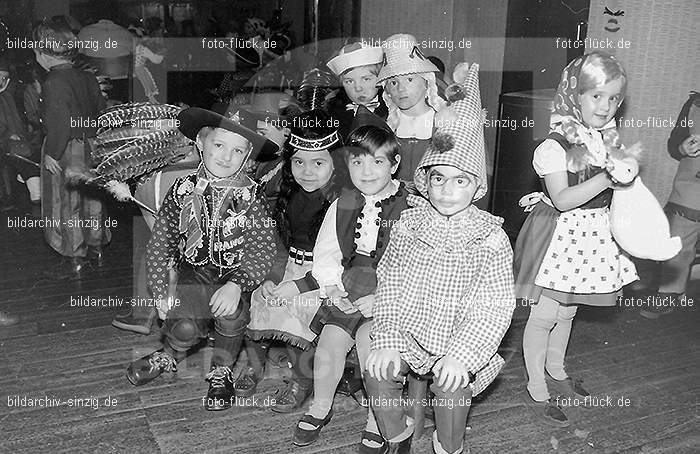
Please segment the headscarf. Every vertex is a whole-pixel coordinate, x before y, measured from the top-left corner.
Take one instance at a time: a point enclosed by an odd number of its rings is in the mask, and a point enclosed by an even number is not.
[[[584,163],[598,167],[604,167],[607,156],[607,146],[620,147],[619,138],[614,118],[600,129],[593,128],[584,124],[582,116],[578,86],[580,82],[581,71],[588,57],[596,54],[587,54],[571,61],[563,70],[554,100],[553,111],[550,118],[550,133],[557,133],[563,136],[579,153],[585,155]]]

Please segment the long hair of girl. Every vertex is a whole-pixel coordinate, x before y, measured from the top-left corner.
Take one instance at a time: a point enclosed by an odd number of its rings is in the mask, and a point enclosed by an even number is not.
[[[290,244],[290,231],[287,208],[292,196],[299,191],[303,190],[294,178],[291,169],[291,158],[297,151],[287,141],[284,146],[282,154],[283,162],[280,191],[273,213],[281,240],[287,249]],[[341,153],[333,150],[341,148],[343,144],[339,141],[328,148],[332,159],[334,168],[333,173],[325,191],[325,198],[322,208],[314,218],[312,224],[313,230],[318,231],[328,208],[333,201],[340,195],[340,191],[348,184],[349,178],[346,164]],[[291,133],[306,139],[320,139],[333,133],[337,129],[332,127],[334,120],[325,112],[319,109],[315,109],[296,116],[292,121]],[[314,127],[320,123],[321,127]]]

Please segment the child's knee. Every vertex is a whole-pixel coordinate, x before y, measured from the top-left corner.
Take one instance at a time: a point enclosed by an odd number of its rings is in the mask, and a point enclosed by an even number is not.
[[[181,350],[186,349],[194,345],[198,342],[200,335],[199,329],[192,319],[179,319],[175,320],[169,319],[167,321],[166,336],[170,342],[172,347],[177,350]]]
[[[559,309],[557,313],[557,322],[562,322],[564,323],[571,322],[575,316],[577,312],[577,306],[573,305],[560,305]]]

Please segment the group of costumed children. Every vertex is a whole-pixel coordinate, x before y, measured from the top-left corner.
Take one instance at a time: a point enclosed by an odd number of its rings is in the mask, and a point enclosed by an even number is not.
[[[461,453],[471,399],[494,379],[504,360],[495,352],[509,326],[517,297],[535,300],[523,338],[530,406],[543,420],[566,426],[566,416],[550,397],[549,384],[570,394],[589,395],[564,369],[564,355],[577,305],[611,305],[622,286],[637,278],[633,264],[617,249],[604,218],[614,183],[605,171],[605,143],[600,130],[614,128],[613,117],[624,96],[625,72],[613,57],[596,53],[575,59],[564,71],[558,90],[549,138],[535,150],[534,168],[542,178],[546,195],[531,213],[517,242],[515,256],[499,219],[473,205],[487,190],[484,134],[477,65],[459,64],[448,101],[437,96],[436,68],[422,53],[411,35],[393,35],[384,49],[357,44],[346,45],[327,65],[344,87],[320,109],[312,109],[274,127],[264,123],[271,118],[287,120],[276,108],[264,120],[242,110],[233,118],[198,108],[185,109],[178,117],[181,132],[196,143],[203,162],[190,174],[176,179],[160,206],[146,254],[148,284],[155,298],[162,300],[163,348],[129,364],[127,375],[133,385],[144,385],[166,371],[174,371],[189,349],[208,335],[209,321],[214,320],[214,350],[204,405],[208,411],[230,408],[236,396],[253,396],[261,379],[270,340],[285,341],[293,374],[276,393],[273,411],[292,412],[312,399],[293,431],[293,443],[302,447],[315,441],[333,416],[333,399],[351,349],[355,345],[369,404],[360,453],[409,452],[417,421],[399,403],[408,376],[432,379],[431,393],[459,405],[435,406],[434,452]],[[242,348],[248,361],[237,378],[231,373]],[[247,171],[250,160],[267,161],[254,180]],[[277,134],[277,145],[264,137]]]

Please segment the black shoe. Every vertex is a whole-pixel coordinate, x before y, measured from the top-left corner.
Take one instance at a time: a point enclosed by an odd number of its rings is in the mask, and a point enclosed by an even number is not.
[[[235,395],[239,397],[249,397],[255,394],[256,392],[257,385],[260,379],[254,371],[253,367],[249,366],[241,372],[240,376],[235,380],[234,387]]]
[[[271,408],[274,412],[281,413],[290,413],[301,407],[306,400],[310,395],[312,391],[311,389],[303,389],[296,380],[289,379],[285,379],[283,388],[278,389],[274,395],[275,403]]]
[[[166,371],[172,372],[176,372],[176,360],[169,354],[162,350],[158,350],[142,358],[131,363],[128,367],[126,374],[129,381],[136,386],[140,386],[148,383],[156,378]]]
[[[388,448],[387,441],[380,435],[363,429],[361,444],[360,442],[359,454],[381,454],[385,452]],[[374,447],[370,447],[366,442],[374,442],[380,446]]]
[[[151,308],[149,315],[144,319],[138,318],[133,315],[133,310],[130,310],[128,314],[119,314],[115,316],[112,322],[112,326],[116,327],[116,328],[141,334],[146,335],[150,334],[153,323],[155,320],[157,313],[155,309]]]
[[[71,258],[64,258],[57,266],[48,269],[43,272],[43,277],[53,280],[78,280],[83,278],[84,276],[89,264],[83,257],[73,257]]]
[[[19,321],[19,317],[10,314],[4,311],[0,311],[0,327],[5,327],[14,325],[18,323]]]
[[[652,304],[646,309],[640,310],[640,315],[645,318],[654,320],[659,318],[663,315],[666,315],[674,312],[674,308],[671,304],[676,304],[677,301],[680,301],[683,295],[682,293],[667,293],[659,292],[652,295]]]
[[[413,435],[412,433],[411,436],[400,442],[387,442],[383,451],[382,454],[410,454],[411,450],[411,446]]]
[[[293,443],[297,446],[306,446],[317,440],[323,427],[329,423],[333,415],[333,410],[331,409],[325,418],[321,419],[316,418],[309,414],[305,414],[296,425],[293,437]],[[314,426],[314,429],[301,429],[298,424],[303,422],[313,426]]]
[[[552,385],[558,394],[567,397],[574,397],[581,407],[586,408],[591,408],[590,404],[591,394],[582,386],[583,380],[581,379],[575,379],[568,377],[563,380],[557,380],[547,376],[547,383]]]
[[[230,408],[233,404],[234,398],[234,386],[231,369],[227,366],[213,366],[205,378],[209,383],[209,387],[204,404],[204,408],[209,411],[218,411]]]
[[[541,402],[533,400],[527,391],[524,399],[529,408],[533,411],[540,421],[551,426],[558,427],[568,427],[570,424],[568,419],[560,407],[552,398]]]

